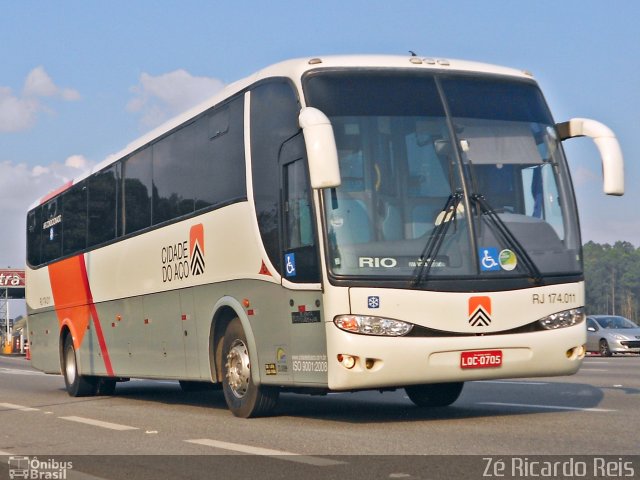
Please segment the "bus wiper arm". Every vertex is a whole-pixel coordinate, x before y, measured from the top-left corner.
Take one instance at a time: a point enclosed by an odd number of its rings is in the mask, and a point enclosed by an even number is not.
[[[489,220],[501,242],[513,249],[523,264],[536,285],[543,284],[543,277],[540,271],[526,250],[517,238],[513,234],[490,204],[486,200],[483,195],[477,194],[471,195],[471,202],[476,204],[482,214]]]
[[[458,191],[451,194],[441,212],[438,216],[435,227],[430,234],[426,244],[419,258],[413,277],[412,286],[417,286],[428,276],[437,255],[445,238],[447,232],[451,223],[456,220],[457,209],[463,197],[462,193]]]

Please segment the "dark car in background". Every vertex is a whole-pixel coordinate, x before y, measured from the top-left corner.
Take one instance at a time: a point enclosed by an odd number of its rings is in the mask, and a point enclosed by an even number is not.
[[[640,354],[640,327],[625,317],[613,315],[592,315],[587,317],[587,351],[592,352],[598,352],[603,356],[611,356],[612,354],[631,353]]]

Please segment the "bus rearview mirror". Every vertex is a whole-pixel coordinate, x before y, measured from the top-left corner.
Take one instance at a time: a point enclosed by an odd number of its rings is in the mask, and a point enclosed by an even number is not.
[[[330,120],[322,111],[312,107],[307,107],[302,109],[299,115],[299,124],[303,131],[308,159],[311,187],[315,189],[338,187],[341,183],[337,149],[334,135]]]
[[[594,120],[582,118],[575,118],[563,123],[556,125],[561,140],[583,136],[592,138],[598,149],[601,157],[603,176],[603,189],[606,194],[619,196],[624,194],[624,166],[623,157],[619,143],[613,131],[603,124]]]

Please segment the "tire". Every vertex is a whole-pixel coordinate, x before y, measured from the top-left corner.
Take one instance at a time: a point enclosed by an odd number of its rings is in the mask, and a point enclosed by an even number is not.
[[[602,357],[610,357],[612,356],[612,352],[610,348],[606,339],[601,339],[599,343],[599,351]]]
[[[420,407],[443,407],[448,406],[455,402],[460,395],[463,388],[464,382],[455,382],[451,383],[429,384],[420,385],[406,386],[405,390],[410,400],[416,405]]]
[[[250,359],[248,343],[239,318],[234,318],[229,324],[226,329],[223,341],[222,352],[223,393],[229,410],[237,417],[248,418],[268,415],[274,409],[278,399],[280,389],[276,387],[257,385],[252,381]]]
[[[97,377],[79,375],[77,365],[77,357],[72,338],[70,334],[65,337],[64,342],[62,360],[62,371],[65,383],[66,389],[69,395],[73,397],[92,396],[96,394],[98,390],[98,381]]]

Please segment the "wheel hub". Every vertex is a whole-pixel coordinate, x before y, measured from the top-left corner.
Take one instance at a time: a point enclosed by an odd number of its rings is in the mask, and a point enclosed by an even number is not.
[[[66,352],[65,365],[65,371],[67,380],[70,384],[74,382],[76,377],[76,363],[75,354],[73,348],[68,348]]]
[[[247,394],[250,377],[250,364],[248,350],[245,344],[241,340],[236,339],[231,346],[226,357],[226,376],[228,384],[235,397],[242,398]]]

